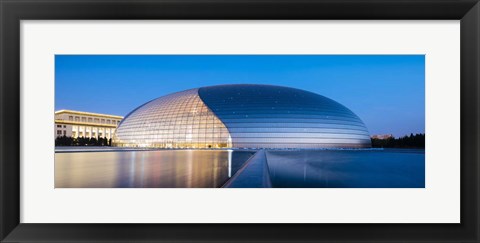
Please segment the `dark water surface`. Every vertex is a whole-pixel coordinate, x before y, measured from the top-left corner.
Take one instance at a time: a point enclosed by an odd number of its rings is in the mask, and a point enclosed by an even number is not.
[[[271,180],[273,187],[321,188],[325,187],[330,188],[425,188],[425,151],[416,149],[385,149],[383,150],[338,150],[304,151],[266,151],[267,158]]]
[[[183,150],[169,150],[167,151],[127,151],[105,152],[64,152],[55,154],[55,188],[61,188],[209,188],[220,187],[229,179],[254,152],[247,151]]]

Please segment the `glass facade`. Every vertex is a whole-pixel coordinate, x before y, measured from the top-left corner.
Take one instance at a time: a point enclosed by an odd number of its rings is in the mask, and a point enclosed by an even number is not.
[[[200,97],[205,103],[225,125],[229,131],[232,138],[232,146],[239,148],[346,148],[371,147],[370,136],[365,124],[349,109],[335,101],[317,94],[298,89],[269,85],[221,85],[201,88],[199,92]]]
[[[253,148],[353,148],[370,147],[370,136],[365,125],[354,113],[344,106],[330,99],[320,95],[302,90],[278,86],[264,85],[219,85],[184,91],[161,97],[145,104],[130,113],[120,124],[114,137],[114,145],[121,146],[161,147],[166,148],[205,148],[214,147]]]
[[[113,146],[142,147],[175,148],[222,148],[231,147],[231,140],[228,131],[225,126],[202,101],[199,97],[197,88],[185,91],[176,93],[161,97],[145,104],[134,110],[123,119],[116,131],[113,141]]]

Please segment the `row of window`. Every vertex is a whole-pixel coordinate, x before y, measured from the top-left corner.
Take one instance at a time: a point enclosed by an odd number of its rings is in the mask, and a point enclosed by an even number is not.
[[[137,142],[129,144],[125,143],[116,143],[114,140],[113,144],[116,146],[125,147],[143,147],[145,146],[157,148],[225,148],[230,147],[232,146],[228,143],[216,143],[211,141],[205,142],[186,143],[178,142],[170,141],[172,142],[164,142],[154,143],[156,142],[146,144],[138,143]]]
[[[91,132],[79,132],[73,131],[72,133],[72,137],[76,138],[79,137],[84,137],[88,138],[92,137],[96,138],[99,137],[103,137],[110,138],[110,134],[109,133],[105,134],[101,132],[98,133],[98,137],[96,132],[89,133]]]
[[[104,119],[88,117],[73,116],[69,116],[69,121],[82,122],[96,123],[105,124],[117,124],[117,126],[120,122],[120,120],[108,119]]]
[[[96,127],[82,126],[72,126],[72,137],[88,137],[86,138],[95,137],[102,137],[111,138],[111,135],[115,134],[114,133],[115,129],[111,128]]]

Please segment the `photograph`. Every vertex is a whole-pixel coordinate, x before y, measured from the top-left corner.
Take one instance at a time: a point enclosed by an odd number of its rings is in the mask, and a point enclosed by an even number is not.
[[[480,242],[479,211],[480,177],[480,0],[429,0],[425,1],[387,0],[236,1],[96,0],[0,0],[0,94],[0,226],[0,242],[347,242]]]
[[[226,54],[166,55],[162,54],[140,55],[75,55],[55,55],[55,87],[54,140],[55,144],[54,185],[56,189],[67,188],[366,188],[425,188],[425,55],[358,55]]]

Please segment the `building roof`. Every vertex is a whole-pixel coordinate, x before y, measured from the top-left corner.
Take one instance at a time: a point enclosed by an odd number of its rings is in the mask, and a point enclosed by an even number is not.
[[[116,128],[117,126],[117,124],[105,124],[101,123],[83,122],[79,122],[64,120],[55,119],[55,124],[75,125],[86,126],[99,127],[103,127]]]
[[[106,117],[117,119],[123,119],[123,116],[112,115],[106,114],[97,113],[87,112],[80,111],[68,110],[57,110],[59,111],[55,111],[56,116],[58,114],[66,113],[71,114],[81,115],[96,116]]]

